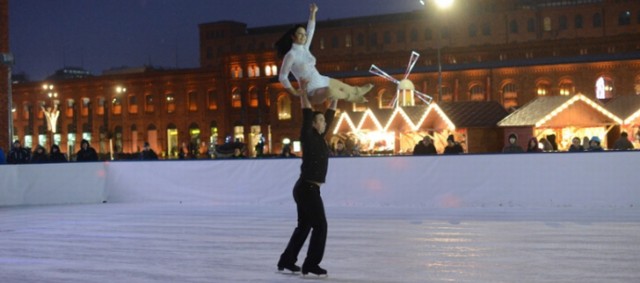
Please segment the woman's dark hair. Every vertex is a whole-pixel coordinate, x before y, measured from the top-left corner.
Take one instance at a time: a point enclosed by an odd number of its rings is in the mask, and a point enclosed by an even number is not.
[[[303,27],[301,28],[306,28],[302,25],[295,25],[295,26],[291,28],[284,34],[282,36],[274,45],[277,50],[277,53],[278,57],[282,59],[287,53],[291,48],[293,43],[293,37],[298,28]]]

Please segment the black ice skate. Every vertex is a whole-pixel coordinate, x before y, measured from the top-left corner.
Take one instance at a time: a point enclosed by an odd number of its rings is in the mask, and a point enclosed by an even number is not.
[[[310,273],[315,275],[319,277],[327,277],[327,270],[324,269],[319,266],[315,265],[317,266],[303,266],[302,269],[302,275],[305,276],[309,274]]]
[[[294,264],[278,264],[278,271],[282,273],[293,273],[300,272],[301,268],[298,266]]]

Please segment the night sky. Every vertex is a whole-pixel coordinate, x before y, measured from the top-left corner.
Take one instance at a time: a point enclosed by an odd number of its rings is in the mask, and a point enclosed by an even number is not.
[[[247,23],[249,27],[255,27],[305,22],[308,17],[308,7],[311,1],[297,0],[10,0],[10,47],[15,59],[14,73],[25,73],[30,80],[41,80],[63,67],[82,67],[97,76],[105,70],[115,67],[139,67],[147,64],[168,68],[185,68],[198,67],[198,24],[226,20],[232,20]],[[318,0],[318,20],[335,19],[410,11],[423,9],[418,0]]]

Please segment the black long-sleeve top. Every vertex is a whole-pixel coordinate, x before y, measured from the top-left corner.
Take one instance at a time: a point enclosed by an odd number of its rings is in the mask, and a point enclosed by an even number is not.
[[[324,183],[327,172],[328,166],[329,148],[325,140],[325,135],[329,128],[333,120],[335,114],[335,110],[329,108],[324,114],[326,125],[325,132],[321,135],[312,125],[314,116],[313,111],[309,108],[303,108],[303,122],[300,139],[303,153],[301,169],[301,179],[319,183]]]

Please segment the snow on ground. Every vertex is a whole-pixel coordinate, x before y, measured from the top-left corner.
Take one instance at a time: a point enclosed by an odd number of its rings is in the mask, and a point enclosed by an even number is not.
[[[322,266],[328,269],[330,275],[322,282],[640,282],[640,217],[636,207],[591,209],[570,207],[541,209],[505,207],[487,208],[351,207],[326,204],[329,227],[327,247]],[[220,205],[204,203],[134,203],[51,206],[0,207],[0,282],[277,282],[300,282],[301,276],[276,274],[276,263],[295,225],[295,208],[292,202],[280,205]],[[304,260],[305,246],[298,261]]]

